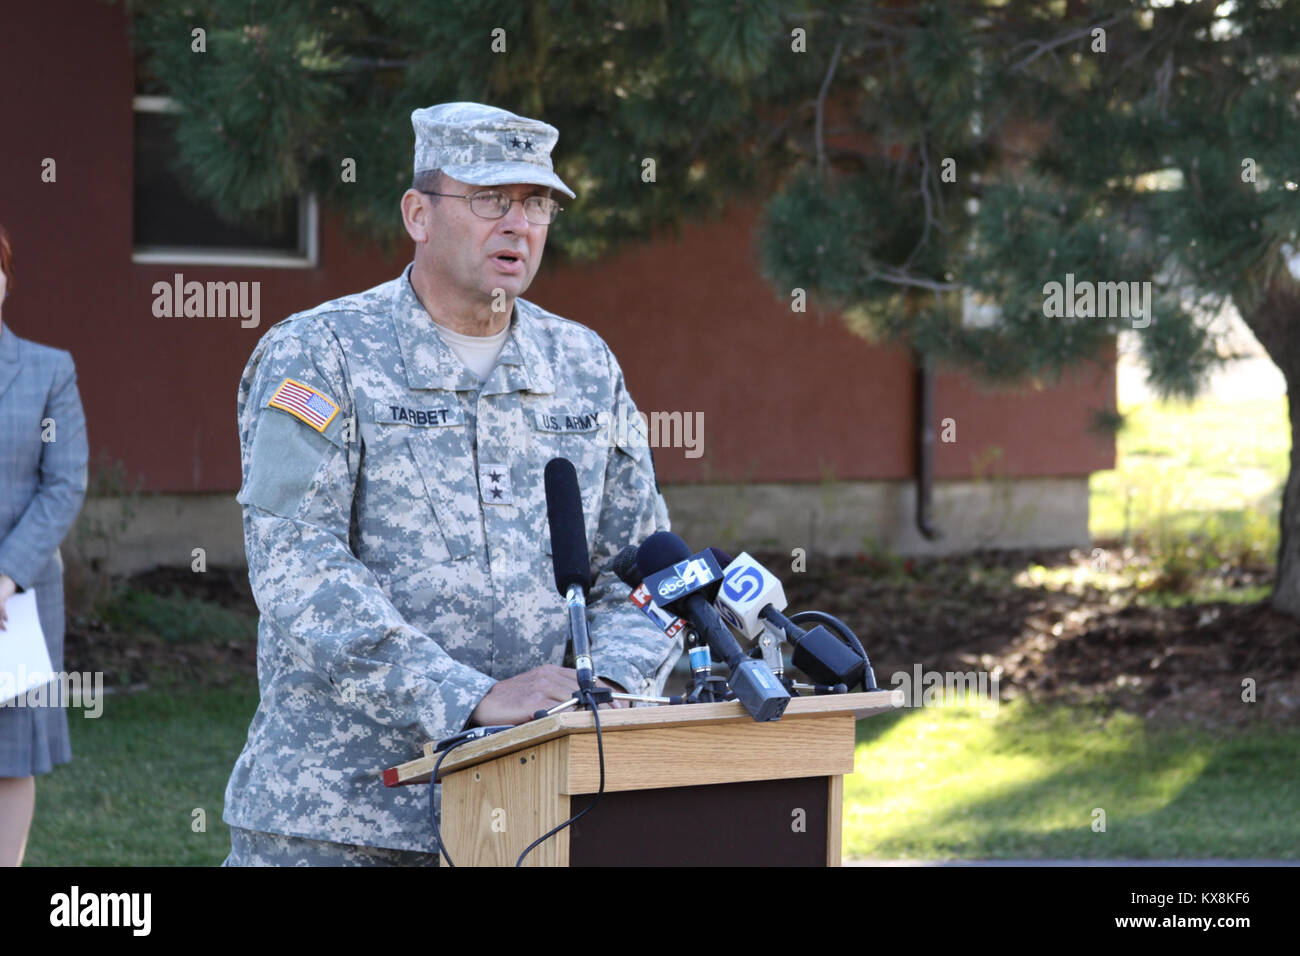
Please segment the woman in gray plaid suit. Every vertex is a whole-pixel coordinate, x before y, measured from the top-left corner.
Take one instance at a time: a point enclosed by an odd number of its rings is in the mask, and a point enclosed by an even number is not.
[[[78,514],[86,491],[88,449],[84,418],[70,353],[20,339],[3,322],[3,303],[13,285],[12,252],[7,235],[0,226],[0,629],[7,623],[3,604],[18,590],[35,590],[39,617],[55,672],[63,671],[64,609],[60,544]],[[66,712],[62,706],[16,707],[12,698],[0,707],[0,866],[21,865],[34,808],[35,776],[71,759]]]

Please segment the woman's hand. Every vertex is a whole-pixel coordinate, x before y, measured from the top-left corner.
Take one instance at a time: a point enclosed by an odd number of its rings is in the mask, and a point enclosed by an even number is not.
[[[17,590],[16,583],[7,575],[0,574],[0,630],[6,630],[7,616],[4,606],[7,599],[15,594]]]

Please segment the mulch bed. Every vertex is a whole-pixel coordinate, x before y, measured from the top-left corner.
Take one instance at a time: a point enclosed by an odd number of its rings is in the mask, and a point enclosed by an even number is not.
[[[912,673],[917,663],[926,671],[987,671],[998,675],[1000,697],[1102,705],[1125,710],[1155,721],[1224,729],[1262,722],[1289,725],[1300,723],[1300,623],[1262,604],[1206,603],[1176,608],[1139,607],[1131,602],[1132,593],[1083,586],[1062,590],[1011,585],[1009,577],[1035,563],[1051,568],[1086,564],[1088,555],[1071,550],[982,552],[958,557],[893,561],[870,556],[811,559],[805,573],[789,573],[789,555],[756,554],[783,579],[791,609],[818,609],[835,615],[853,627],[869,653],[880,687],[889,688],[894,672]],[[103,670],[106,682],[124,689],[165,684],[224,686],[256,676],[256,639],[174,643],[150,634],[117,635],[99,621],[73,617],[69,623],[65,666],[70,670]],[[243,569],[210,569],[202,575],[183,569],[158,569],[132,578],[129,585],[160,594],[182,594],[256,617],[256,610]],[[1254,679],[1256,702],[1242,702],[1244,678]],[[1243,574],[1234,583],[1259,582],[1259,575]],[[972,568],[978,568],[985,580],[972,582]]]
[[[1082,587],[1069,591],[1035,587],[988,587],[968,582],[970,565],[1014,573],[1034,563],[1052,567],[1086,565],[1090,558],[1078,550],[985,552],[969,556],[906,562],[904,575],[881,573],[871,557],[832,559],[819,568],[817,575],[784,575],[791,607],[820,609],[836,615],[854,628],[870,656],[880,687],[890,687],[890,675],[920,663],[925,671],[997,671],[1003,700],[1021,696],[1037,701],[1095,702],[1165,723],[1188,723],[1214,729],[1258,723],[1300,724],[1300,622],[1261,603],[1214,602],[1171,608],[1137,606],[1129,593]],[[1243,678],[1253,678],[1255,702],[1243,702]],[[1238,575],[1254,584],[1258,576]]]

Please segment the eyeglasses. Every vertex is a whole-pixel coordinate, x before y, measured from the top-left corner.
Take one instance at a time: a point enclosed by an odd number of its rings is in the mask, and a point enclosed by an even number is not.
[[[467,200],[473,213],[483,219],[492,220],[503,218],[515,202],[522,202],[526,219],[531,223],[541,225],[550,225],[563,209],[555,199],[542,196],[530,196],[522,200],[513,199],[502,191],[483,191],[468,196],[419,190],[426,194]]]

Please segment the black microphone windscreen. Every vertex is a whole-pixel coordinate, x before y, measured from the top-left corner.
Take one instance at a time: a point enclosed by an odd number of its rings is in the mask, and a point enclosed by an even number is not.
[[[642,583],[644,576],[640,571],[637,565],[638,548],[632,544],[623,549],[614,558],[612,569],[619,579],[629,587],[634,589]]]
[[[734,558],[726,552],[716,547],[710,547],[709,550],[717,561],[720,567],[724,569],[733,562]]]
[[[641,544],[637,556],[637,565],[644,576],[649,576],[665,569],[678,562],[689,559],[692,553],[682,538],[669,531],[660,531],[651,535]]]
[[[560,594],[565,595],[571,586],[578,585],[586,594],[591,584],[590,561],[581,501],[576,472],[572,463],[563,457],[550,460],[545,467],[544,482],[556,585]]]

